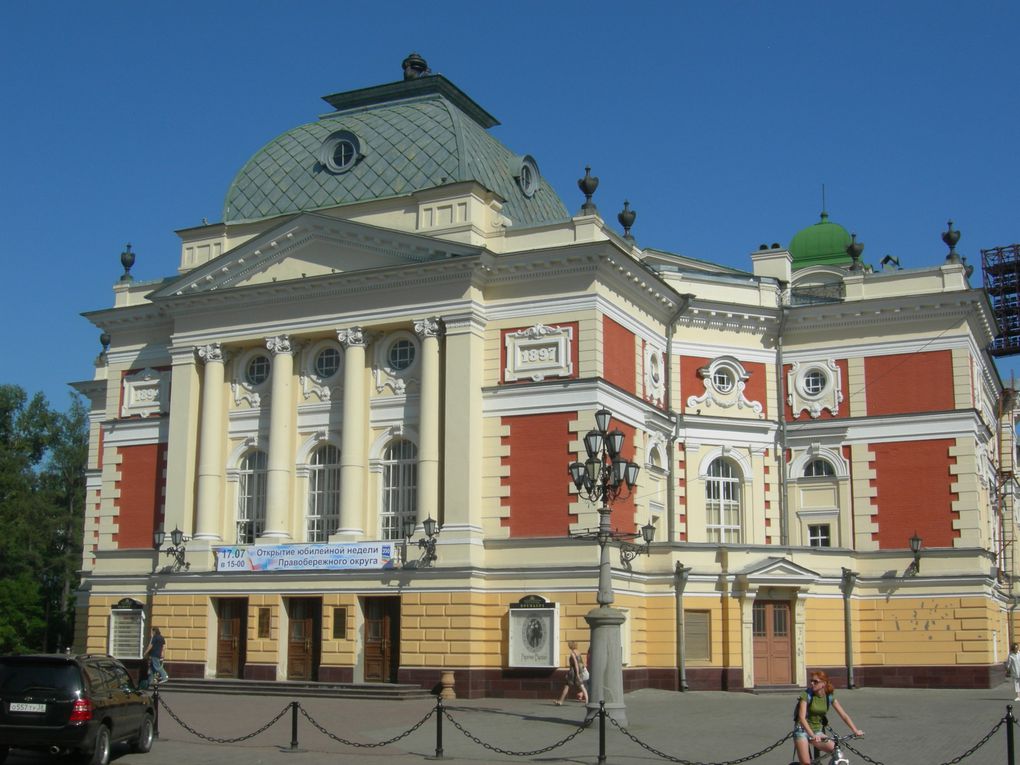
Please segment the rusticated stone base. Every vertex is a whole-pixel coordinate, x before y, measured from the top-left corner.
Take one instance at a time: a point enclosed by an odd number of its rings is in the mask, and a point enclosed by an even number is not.
[[[277,665],[245,663],[243,673],[244,679],[248,680],[269,681],[273,681],[277,680]]]
[[[164,666],[168,674],[173,678],[205,678],[205,664],[202,662],[164,662]]]
[[[340,683],[353,683],[353,667],[320,666],[317,679],[321,682]]]

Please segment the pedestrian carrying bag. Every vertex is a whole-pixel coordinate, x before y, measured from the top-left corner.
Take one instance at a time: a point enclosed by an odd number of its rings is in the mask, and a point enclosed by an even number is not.
[[[590,679],[590,674],[586,666],[582,665],[580,669],[580,679],[581,683],[586,682]]]

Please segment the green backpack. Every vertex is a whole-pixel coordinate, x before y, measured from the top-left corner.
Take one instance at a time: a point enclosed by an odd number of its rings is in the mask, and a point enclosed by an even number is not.
[[[798,698],[793,711],[793,722],[799,722],[799,707],[800,699]],[[807,699],[806,703],[810,713],[810,706],[814,695],[811,688],[806,689],[807,695]],[[826,713],[830,707],[831,708],[833,698],[833,694],[826,694]],[[827,715],[823,715],[822,721],[823,725],[828,725]]]

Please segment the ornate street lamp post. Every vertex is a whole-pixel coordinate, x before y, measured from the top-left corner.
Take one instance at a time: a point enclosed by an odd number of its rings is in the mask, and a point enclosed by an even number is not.
[[[585,463],[573,462],[568,469],[579,495],[598,505],[599,529],[573,533],[572,538],[593,539],[600,545],[600,558],[597,600],[598,606],[587,613],[585,618],[591,629],[591,685],[588,706],[592,713],[598,710],[600,701],[604,701],[607,712],[622,725],[627,724],[623,695],[621,626],[626,618],[622,611],[611,607],[614,600],[610,554],[607,544],[611,541],[632,540],[641,535],[645,543],[644,549],[629,544],[622,552],[622,559],[627,567],[637,552],[648,552],[648,547],[654,536],[654,526],[648,524],[640,534],[613,531],[610,526],[611,505],[616,499],[629,496],[636,484],[639,466],[621,457],[625,436],[619,429],[609,431],[612,415],[607,409],[600,409],[595,413],[596,429],[588,432],[583,439],[587,456]]]

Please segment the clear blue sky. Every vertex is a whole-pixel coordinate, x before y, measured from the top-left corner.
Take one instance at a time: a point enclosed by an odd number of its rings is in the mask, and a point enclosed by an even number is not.
[[[59,408],[67,404],[66,382],[90,378],[100,333],[78,313],[111,305],[123,244],[130,241],[138,255],[135,278],[151,280],[176,273],[180,244],[173,230],[221,219],[223,198],[235,171],[268,140],[327,111],[322,95],[398,80],[402,57],[415,50],[501,121],[494,134],[514,151],[531,154],[573,212],[583,203],[575,184],[587,163],[602,181],[594,201],[611,222],[627,198],[639,215],[633,232],[640,244],[749,269],[749,254],[762,242],[787,244],[797,230],[818,220],[824,183],[830,217],[858,234],[868,263],[893,253],[906,268],[938,264],[947,252],[939,236],[950,216],[964,235],[958,248],[977,268],[973,282],[980,285],[980,249],[1020,242],[1020,71],[1017,60],[1020,2],[613,2],[413,3],[152,1],[64,2],[0,2],[0,81],[2,168],[0,190],[6,287],[0,309],[6,344],[0,380],[43,392]],[[1007,382],[1020,358],[1000,365]]]

